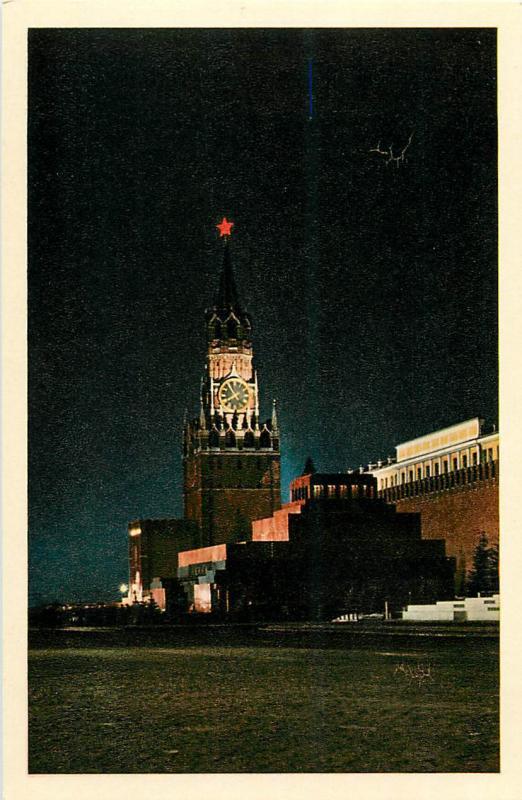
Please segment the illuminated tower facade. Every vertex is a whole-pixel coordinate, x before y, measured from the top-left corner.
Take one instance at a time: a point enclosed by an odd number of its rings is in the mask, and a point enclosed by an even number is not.
[[[185,518],[197,523],[200,533],[199,541],[193,544],[200,547],[251,539],[251,520],[269,516],[280,507],[280,446],[278,422],[274,400],[270,419],[260,419],[258,380],[253,361],[252,330],[251,319],[240,303],[233,275],[228,239],[232,224],[225,219],[218,227],[225,240],[222,271],[214,302],[205,315],[207,345],[206,363],[200,391],[200,411],[198,417],[185,423],[183,449]]]

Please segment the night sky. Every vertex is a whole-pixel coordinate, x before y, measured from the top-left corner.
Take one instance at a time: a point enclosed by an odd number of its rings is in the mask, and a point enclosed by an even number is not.
[[[225,215],[235,222],[231,244],[236,283],[254,323],[254,348],[264,416],[269,417],[272,397],[277,399],[282,436],[282,496],[310,453],[318,469],[338,471],[391,455],[397,443],[475,415],[497,422],[497,207],[496,34],[494,29],[194,30],[40,30],[29,34],[29,407],[30,601],[117,599],[119,583],[127,580],[127,521],[135,518],[182,515],[181,431],[185,407],[195,414],[205,354],[204,310],[212,301],[223,257],[216,223]],[[412,140],[398,166],[371,149],[400,151]],[[310,60],[312,64],[312,110],[310,106]]]

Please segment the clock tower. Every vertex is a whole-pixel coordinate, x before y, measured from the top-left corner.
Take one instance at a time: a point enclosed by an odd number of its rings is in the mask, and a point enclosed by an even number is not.
[[[253,362],[252,321],[240,303],[232,270],[229,237],[232,224],[225,219],[217,227],[224,238],[223,263],[219,285],[213,304],[205,313],[207,348],[205,369],[201,383],[199,416],[184,425],[183,450],[185,518],[198,523],[199,539],[193,546],[202,547],[251,539],[251,520],[271,516],[280,506],[280,457],[278,424],[274,400],[270,419],[264,421],[260,419],[258,381]]]

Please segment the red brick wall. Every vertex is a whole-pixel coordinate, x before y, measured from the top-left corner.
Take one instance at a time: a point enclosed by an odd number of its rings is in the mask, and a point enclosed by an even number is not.
[[[194,489],[189,492],[185,492],[184,501],[184,517],[193,521],[199,526],[201,526],[202,520],[202,495],[201,490]],[[194,541],[193,546],[202,546],[202,541]]]
[[[185,517],[198,523],[201,528],[200,541],[193,544],[201,547],[251,538],[251,521],[270,516],[281,506],[280,487],[280,468],[279,453],[263,452],[246,453],[239,450],[227,453],[197,453],[185,460]]]
[[[209,545],[251,539],[251,524],[253,520],[270,516],[280,504],[280,493],[265,489],[227,489],[207,491],[203,492],[203,539],[207,533]]]
[[[450,489],[423,496],[401,499],[396,502],[397,512],[421,512],[422,538],[436,539],[445,538],[447,555],[458,558],[463,552],[467,573],[472,565],[473,553],[481,532],[485,532],[491,545],[499,543],[499,500],[497,480],[489,480]]]

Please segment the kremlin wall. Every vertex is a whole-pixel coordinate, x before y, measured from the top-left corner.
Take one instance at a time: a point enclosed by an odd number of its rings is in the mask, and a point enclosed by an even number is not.
[[[185,422],[183,435],[184,519],[135,520],[129,524],[129,591],[124,604],[155,601],[162,610],[213,614],[234,618],[319,620],[361,613],[399,614],[406,606],[452,601],[471,572],[476,545],[484,533],[490,546],[499,545],[498,494],[499,436],[476,417],[398,445],[395,457],[355,470],[325,474],[316,472],[309,458],[303,473],[290,483],[290,503],[280,504],[280,430],[274,401],[269,418],[260,414],[258,375],[253,362],[252,321],[240,302],[232,270],[229,236],[233,224],[225,220],[217,227],[224,238],[223,264],[214,303],[205,313],[207,355],[200,386],[199,414]]]
[[[396,446],[396,457],[385,464],[369,465],[367,471],[376,477],[379,496],[396,506],[398,512],[417,512],[421,514],[423,537],[431,539],[445,538],[447,554],[457,559],[458,571],[469,574],[472,564],[474,551],[481,534],[485,534],[491,547],[499,544],[499,434],[495,429],[487,430],[483,421],[474,418]]]

